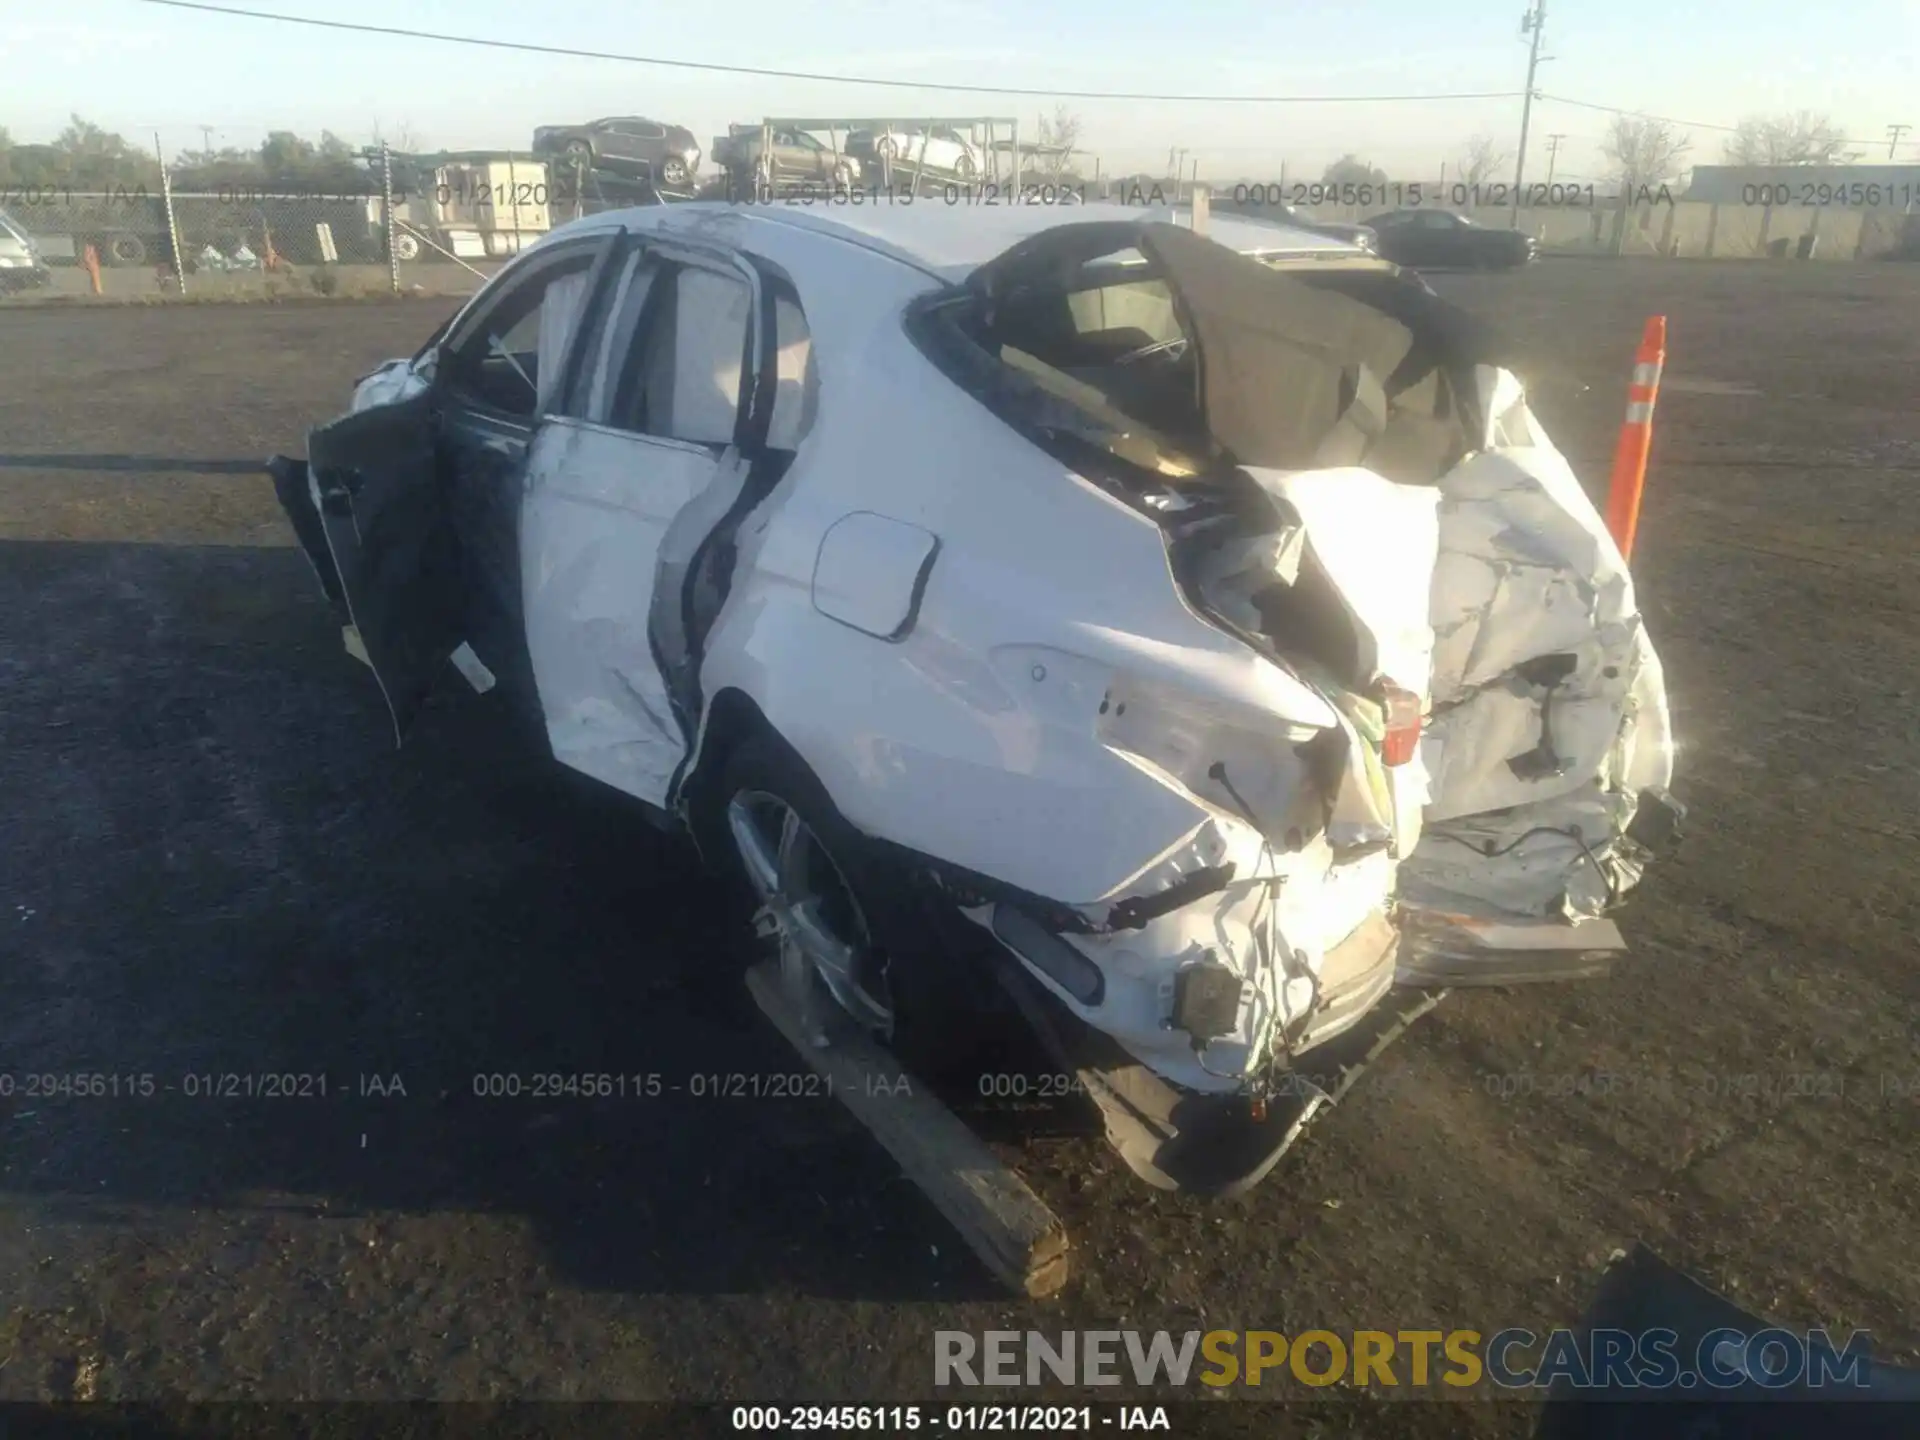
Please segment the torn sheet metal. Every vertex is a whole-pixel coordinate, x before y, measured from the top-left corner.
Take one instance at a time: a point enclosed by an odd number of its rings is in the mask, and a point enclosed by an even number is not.
[[[424,391],[430,382],[416,370],[413,360],[401,358],[385,361],[356,384],[348,408],[348,413],[400,402]]]
[[[688,743],[653,651],[649,625],[662,542],[676,516],[711,485],[722,463],[705,447],[611,431],[566,420],[551,420],[538,429],[529,454],[520,523],[522,590],[529,653],[554,755],[564,763],[657,806],[663,804]]]
[[[1489,908],[1508,915],[1575,918],[1598,915],[1636,883],[1645,857],[1623,837],[1648,789],[1663,790],[1672,777],[1673,747],[1663,675],[1639,613],[1627,567],[1566,461],[1533,419],[1517,381],[1504,372],[1481,372],[1494,448],[1480,452],[1441,478],[1440,556],[1434,573],[1432,710],[1421,746],[1433,784],[1424,838],[1402,871],[1403,899],[1429,908]]]

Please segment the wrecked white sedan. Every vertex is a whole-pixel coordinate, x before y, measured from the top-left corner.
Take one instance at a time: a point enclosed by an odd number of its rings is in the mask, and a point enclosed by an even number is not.
[[[1395,267],[1323,235],[1217,216],[1204,236],[1164,210],[922,204],[824,210],[691,204],[604,214],[559,229],[512,262],[417,354],[364,378],[347,416],[312,432],[307,462],[273,461],[281,501],[403,733],[451,658],[471,683],[536,707],[554,757],[634,797],[749,882],[790,972],[917,1067],[940,1067],[994,1013],[1020,1016],[1099,1103],[1119,1152],[1153,1184],[1221,1194],[1256,1182],[1316,1110],[1445,985],[1587,974],[1622,941],[1606,914],[1677,835],[1665,688],[1620,554],[1487,333]]]

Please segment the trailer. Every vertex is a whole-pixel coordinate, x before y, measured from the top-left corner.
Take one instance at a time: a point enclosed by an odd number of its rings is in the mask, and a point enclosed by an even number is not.
[[[556,207],[565,215],[574,203],[571,192],[562,197],[545,161],[499,152],[462,152],[420,156],[391,156],[395,213],[394,257],[401,262],[439,256],[458,260],[499,259],[516,254],[553,228]],[[380,223],[381,195],[375,191],[369,218],[377,227]]]

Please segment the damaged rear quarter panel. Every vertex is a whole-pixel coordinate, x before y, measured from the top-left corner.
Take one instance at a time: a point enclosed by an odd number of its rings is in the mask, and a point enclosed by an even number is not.
[[[812,768],[852,824],[885,840],[1072,905],[1106,900],[1185,842],[1217,813],[1174,782],[1101,743],[1095,727],[1108,675],[1139,675],[1270,715],[1283,733],[1289,704],[1313,721],[1326,712],[1317,696],[1191,611],[1176,590],[1159,526],[1075,475],[1011,430],[921,356],[900,327],[905,304],[932,282],[903,266],[896,273],[858,255],[859,283],[835,282],[836,241],[800,233],[790,262],[821,365],[819,411],[809,438],[780,487],[741,528],[737,582],[711,636],[702,674],[704,694],[741,689]],[[911,631],[895,643],[875,638],[818,612],[811,596],[821,546],[837,521],[864,510],[933,534],[940,545]]]

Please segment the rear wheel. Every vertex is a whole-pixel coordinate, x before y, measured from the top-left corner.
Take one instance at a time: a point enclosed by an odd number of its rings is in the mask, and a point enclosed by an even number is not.
[[[776,945],[787,984],[805,988],[818,1014],[826,1006],[889,1048],[910,1068],[928,1078],[950,1071],[969,1050],[968,1014],[942,976],[947,960],[902,876],[873,852],[872,844],[842,817],[819,782],[788,748],[768,736],[746,740],[725,762],[700,824],[702,849],[711,857],[729,856],[758,908],[755,927]]]
[[[682,185],[687,181],[689,174],[688,167],[685,160],[678,156],[669,156],[664,161],[661,170],[662,177],[666,183],[677,186]]]

